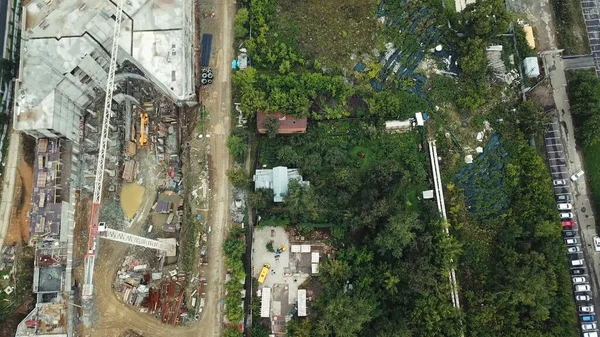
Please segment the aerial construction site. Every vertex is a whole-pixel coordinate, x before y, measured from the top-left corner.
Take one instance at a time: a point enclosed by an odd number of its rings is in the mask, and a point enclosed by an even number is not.
[[[224,172],[229,166],[225,141],[229,126],[222,121],[229,111],[218,109],[221,100],[229,99],[226,86],[200,87],[198,59],[201,52],[210,63],[225,64],[211,57],[211,46],[201,51],[198,37],[202,28],[219,34],[219,28],[230,25],[231,17],[226,4],[208,1],[204,5],[212,12],[223,13],[220,18],[209,17],[201,26],[199,4],[191,0],[32,0],[23,4],[20,53],[13,106],[13,127],[35,140],[29,236],[29,245],[35,247],[33,291],[36,295],[35,306],[17,328],[16,336],[165,336],[178,328],[178,336],[218,334],[222,320],[218,305],[223,288],[219,279],[225,276],[220,250],[227,222],[228,187]],[[205,123],[199,111],[217,111]],[[213,48],[224,48],[220,37]],[[215,208],[211,203],[211,196],[220,200]],[[232,34],[228,28],[220,32],[224,37]],[[223,60],[231,56],[221,52]],[[219,160],[211,161],[219,151]]]

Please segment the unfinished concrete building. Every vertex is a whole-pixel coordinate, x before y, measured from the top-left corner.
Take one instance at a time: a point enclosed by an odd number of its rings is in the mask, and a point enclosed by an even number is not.
[[[112,1],[84,0],[69,0],[59,1],[33,0],[25,7],[22,25],[21,61],[15,89],[16,96],[14,104],[14,127],[36,137],[65,137],[74,141],[79,141],[80,120],[88,106],[95,100],[102,98],[108,71],[109,53],[112,36],[116,7]],[[124,6],[124,16],[121,32],[118,64],[129,61],[139,69],[141,74],[120,72],[115,79],[116,85],[130,78],[144,79],[153,83],[179,105],[196,103],[194,80],[193,41],[193,2],[189,0],[159,1],[153,0],[127,0]]]
[[[21,52],[18,76],[15,82],[15,92],[13,122],[14,128],[37,138],[31,220],[32,244],[36,244],[37,254],[45,257],[35,265],[34,291],[39,295],[36,307],[20,325],[16,336],[48,335],[59,336],[71,336],[73,330],[72,305],[66,305],[72,295],[71,285],[75,198],[76,190],[88,190],[92,184],[110,56],[116,9],[115,2],[108,0],[32,0],[23,8]],[[125,118],[122,124],[112,123],[107,158],[106,172],[111,177],[122,163],[123,139],[128,139],[132,106],[157,95],[180,107],[196,104],[194,69],[194,4],[192,0],[126,0],[119,44],[113,110],[116,119]],[[140,82],[152,89],[140,89]],[[143,91],[137,100],[134,93]],[[46,253],[52,247],[53,253]]]

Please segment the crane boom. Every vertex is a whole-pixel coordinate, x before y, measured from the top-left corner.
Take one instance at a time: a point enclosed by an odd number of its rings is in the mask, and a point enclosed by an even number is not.
[[[112,105],[115,75],[117,64],[120,31],[123,13],[123,6],[124,0],[118,0],[115,16],[115,24],[113,34],[111,53],[106,88],[106,92],[102,124],[94,186],[93,201],[90,220],[87,253],[85,259],[84,283],[83,287],[82,296],[85,299],[91,299],[93,292],[93,272],[95,261],[97,254],[98,230],[100,210],[100,205],[102,198],[102,193],[106,153],[108,141],[110,121],[112,114]]]

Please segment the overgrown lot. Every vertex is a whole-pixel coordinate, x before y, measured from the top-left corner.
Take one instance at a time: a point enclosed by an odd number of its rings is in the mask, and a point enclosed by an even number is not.
[[[345,66],[351,61],[350,56],[354,54],[367,53],[373,48],[378,48],[376,37],[378,26],[375,10],[379,0],[347,0],[342,2],[336,1],[306,0],[302,1],[286,0],[278,1],[279,8],[275,28],[286,41],[296,41],[306,58],[318,60],[327,66]]]
[[[589,41],[587,35],[587,30],[582,12],[581,0],[552,0],[558,35],[559,48],[565,48],[565,54],[572,55],[581,55],[590,53]]]
[[[577,138],[578,146],[583,149],[585,171],[590,185],[592,202],[597,213],[600,208],[600,79],[598,79],[594,70],[580,70],[568,72],[568,91],[571,104],[571,111],[573,115]],[[600,222],[596,219],[596,225],[599,226]]]

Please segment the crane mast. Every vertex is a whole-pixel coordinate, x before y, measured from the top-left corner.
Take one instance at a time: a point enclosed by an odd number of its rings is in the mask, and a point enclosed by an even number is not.
[[[82,296],[85,299],[91,299],[93,295],[93,272],[95,261],[97,255],[98,231],[100,211],[100,206],[102,198],[102,193],[106,153],[109,134],[109,129],[112,112],[112,105],[115,75],[117,64],[119,41],[123,11],[123,6],[124,0],[117,0],[117,6],[115,16],[115,24],[113,34],[108,76],[107,79],[105,100],[101,132],[95,177],[93,199],[89,228],[88,245],[85,260],[84,282]]]

